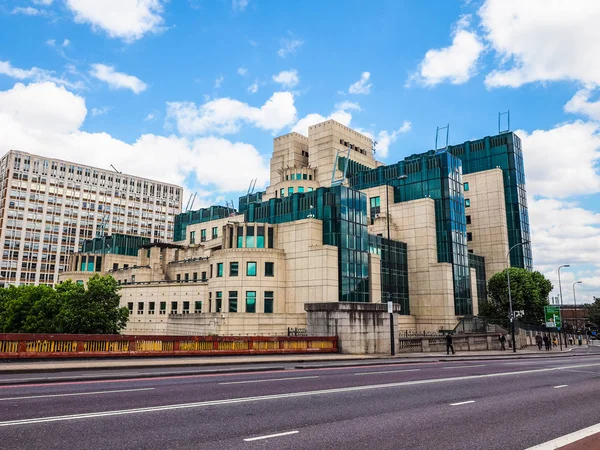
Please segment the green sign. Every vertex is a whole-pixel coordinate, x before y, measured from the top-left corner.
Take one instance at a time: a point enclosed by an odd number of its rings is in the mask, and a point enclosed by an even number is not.
[[[560,315],[560,308],[557,306],[544,306],[545,317],[545,321],[546,327],[556,328],[560,328],[562,325]]]

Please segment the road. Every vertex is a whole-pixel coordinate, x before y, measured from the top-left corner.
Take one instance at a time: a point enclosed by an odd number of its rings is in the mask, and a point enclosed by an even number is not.
[[[176,374],[159,377],[10,385],[0,386],[0,449],[299,449],[523,449],[598,424],[597,400],[600,389],[600,353],[578,348],[579,356],[544,359],[459,361],[400,364],[384,363],[375,365],[274,370],[263,372],[185,375]]]

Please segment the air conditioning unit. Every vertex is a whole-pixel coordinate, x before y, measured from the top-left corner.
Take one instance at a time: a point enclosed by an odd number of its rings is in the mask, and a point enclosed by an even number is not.
[[[375,214],[374,218],[377,219],[381,217],[381,215],[379,214]]]

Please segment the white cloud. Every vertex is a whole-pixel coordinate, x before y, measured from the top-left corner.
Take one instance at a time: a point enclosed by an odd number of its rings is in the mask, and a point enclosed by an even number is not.
[[[299,77],[296,69],[292,69],[294,70],[282,71],[272,77],[273,81],[279,84],[285,88],[292,88],[299,84]]]
[[[64,47],[66,47],[70,45],[70,40],[68,39],[64,39],[62,45]]]
[[[248,69],[244,67],[241,67],[237,69],[237,73],[242,76],[243,76],[247,75],[248,71]]]
[[[253,84],[248,87],[248,89],[247,89],[250,94],[254,94],[258,91],[259,87],[258,83],[256,82],[253,83]]]
[[[389,152],[389,146],[397,141],[399,135],[406,133],[410,131],[412,126],[410,121],[404,121],[402,125],[399,129],[395,130],[390,133],[386,130],[380,131],[377,136],[376,155],[378,157],[384,158],[388,156]]]
[[[576,93],[564,107],[565,112],[585,115],[595,120],[600,121],[600,101],[590,101],[593,94],[593,88],[583,88],[576,92]]]
[[[102,64],[92,64],[90,74],[96,78],[107,83],[112,89],[129,89],[135,93],[138,94],[146,90],[148,86],[137,77],[116,71],[114,67]]]
[[[497,53],[505,67],[491,72],[486,78],[486,86],[491,87],[507,86],[518,87],[527,83],[538,81],[575,80],[585,83],[600,83],[600,61],[595,43],[600,41],[600,3],[596,0],[580,0],[571,4],[560,1],[534,0],[486,0],[478,13],[488,41]]]
[[[223,76],[219,76],[215,81],[214,86],[216,88],[220,88],[224,80],[224,78]]]
[[[349,102],[344,102],[335,106],[335,110],[327,117],[317,113],[311,113],[300,119],[292,126],[291,131],[299,133],[308,137],[308,128],[313,125],[332,119],[346,126],[350,126],[352,118],[352,113],[348,111],[356,108],[352,108],[357,104]],[[352,105],[351,108],[347,106]]]
[[[39,5],[48,6],[52,4],[53,2],[53,0],[33,0],[33,3]]]
[[[34,67],[30,69],[22,69],[13,67],[9,61],[0,61],[0,74],[5,75],[11,78],[23,81],[26,80],[30,80],[38,82],[48,81],[74,89],[79,89],[83,88],[83,84],[80,82],[72,82],[66,79],[57,77],[53,75],[54,72]]]
[[[103,29],[110,37],[122,39],[127,42],[131,42],[141,38],[148,33],[154,33],[163,30],[163,16],[165,0],[65,0],[67,6],[74,14],[75,21],[79,23],[89,23],[94,30]]]
[[[347,110],[352,110],[361,111],[361,108],[359,104],[355,102],[348,101],[344,101],[335,104],[335,109],[340,110],[349,111]]]
[[[369,94],[371,89],[372,85],[369,81],[370,77],[370,72],[363,72],[361,76],[360,80],[352,84],[349,88],[348,92],[351,94],[365,94],[365,95]]]
[[[111,107],[105,106],[106,107],[98,108],[92,108],[91,113],[92,111],[92,116],[94,117],[107,114],[111,109]]]
[[[477,61],[486,47],[475,32],[469,30],[470,24],[470,15],[461,17],[455,25],[452,35],[452,42],[450,46],[439,49],[432,49],[427,51],[416,73],[412,74],[407,82],[407,86],[414,80],[425,86],[432,86],[444,82],[449,82],[453,84],[463,84],[476,74]]]
[[[600,160],[600,131],[597,124],[577,121],[572,123],[563,124],[549,130],[536,130],[530,133],[520,130],[515,132],[522,140],[522,145],[527,182],[527,189],[529,196],[536,195],[547,197],[562,198],[577,195],[593,194],[600,192],[600,174],[596,168]]]
[[[234,11],[238,11],[243,12],[249,4],[249,0],[232,0],[232,7]]]
[[[302,46],[304,42],[298,39],[291,39],[283,38],[279,49],[277,53],[281,57],[286,57],[289,53],[294,53]]]
[[[263,186],[269,178],[268,162],[252,145],[213,137],[190,139],[174,136],[163,136],[151,134],[142,135],[132,144],[116,139],[107,133],[88,133],[80,129],[87,113],[84,99],[52,83],[37,83],[26,86],[19,84],[7,91],[0,91],[0,153],[16,149],[105,168],[113,164],[124,172],[173,183],[182,184],[188,179],[193,178],[196,185],[222,192],[246,190],[249,176],[258,177],[258,186]]]
[[[54,39],[50,39],[46,41],[46,44],[51,47],[54,47],[56,43],[56,40]]]
[[[32,7],[16,7],[12,10],[12,14],[22,14],[32,16],[42,15],[44,13],[40,10]]]
[[[246,123],[268,131],[277,131],[290,124],[296,120],[296,111],[293,95],[288,92],[277,92],[260,107],[255,107],[231,98],[221,98],[209,101],[200,106],[196,106],[193,102],[172,102],[167,104],[167,117],[174,120],[180,133],[187,135],[199,135],[211,133],[224,134],[229,134],[238,132],[242,124]]]
[[[144,121],[151,121],[155,119],[155,115],[153,113],[149,113],[145,118]]]

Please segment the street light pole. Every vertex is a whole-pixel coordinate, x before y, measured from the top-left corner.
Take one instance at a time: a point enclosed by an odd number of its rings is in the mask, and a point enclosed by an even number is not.
[[[507,254],[507,281],[508,285],[509,305],[509,318],[511,326],[511,330],[513,353],[516,353],[515,323],[514,316],[511,291],[510,278],[510,254],[513,249],[519,246],[522,246],[529,243],[529,240],[524,242],[515,244],[509,250]]]
[[[576,298],[575,285],[578,284],[582,284],[582,281],[577,281],[573,283],[573,291],[574,305],[575,319],[575,323],[576,331],[578,331],[578,318],[577,309]]]
[[[570,267],[570,265],[566,264],[558,267],[559,292],[560,296],[560,304],[561,306],[560,311],[561,325],[563,329],[563,334],[565,342],[565,348],[568,348],[568,346],[565,328],[565,324],[563,320],[563,302],[562,291],[560,274],[560,270],[561,268]]]

